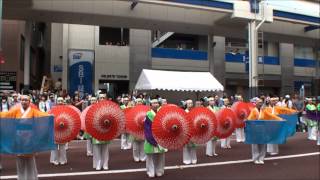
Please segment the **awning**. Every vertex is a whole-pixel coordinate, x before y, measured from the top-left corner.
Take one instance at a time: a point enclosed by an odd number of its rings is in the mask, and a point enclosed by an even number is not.
[[[183,91],[223,91],[224,87],[220,84],[210,72],[187,72],[173,71],[153,70],[143,69],[141,73],[137,83],[135,87],[136,90],[160,90]]]

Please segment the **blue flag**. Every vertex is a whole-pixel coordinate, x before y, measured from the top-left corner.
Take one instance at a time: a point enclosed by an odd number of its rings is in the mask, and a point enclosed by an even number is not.
[[[31,154],[37,152],[47,151],[55,149],[54,138],[54,120],[53,116],[46,116],[48,117],[26,118],[17,119],[11,118],[0,118],[0,153],[7,154]]]
[[[248,144],[282,144],[286,142],[287,134],[287,130],[286,121],[272,120],[248,120],[250,121],[245,121],[245,143]]]
[[[293,114],[289,115],[280,115],[278,116],[286,120],[285,127],[286,125],[287,133],[287,137],[293,136],[296,132],[296,126],[298,119],[298,118],[297,114]]]

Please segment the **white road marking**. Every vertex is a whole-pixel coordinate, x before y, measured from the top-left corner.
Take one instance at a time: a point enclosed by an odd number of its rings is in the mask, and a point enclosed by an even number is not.
[[[57,177],[78,176],[94,175],[109,174],[117,174],[124,173],[143,172],[147,170],[144,168],[138,168],[136,169],[128,169],[118,170],[98,171],[77,172],[69,173],[65,173],[45,174],[40,174],[37,176],[43,178],[50,177]],[[251,159],[247,159],[245,160],[240,160],[230,161],[220,162],[206,163],[191,165],[184,165],[168,166],[164,168],[167,170],[180,169],[189,168],[202,167],[215,166],[233,164],[235,164],[248,163],[253,161]],[[320,152],[315,152],[311,153],[299,154],[291,155],[281,156],[265,158],[266,161],[272,160],[287,159],[303,157],[310,156],[320,155]],[[11,175],[7,176],[0,176],[0,179],[15,179],[18,177],[15,175]]]

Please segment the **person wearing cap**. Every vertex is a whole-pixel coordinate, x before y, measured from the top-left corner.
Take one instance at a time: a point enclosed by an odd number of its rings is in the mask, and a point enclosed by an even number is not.
[[[197,162],[196,148],[196,144],[190,141],[190,142],[183,147],[183,163],[188,165],[189,164],[196,164]],[[188,114],[190,111],[193,107],[193,101],[190,99],[188,99],[184,102],[186,102],[186,106],[185,110]]]
[[[264,164],[264,157],[265,159],[267,149],[266,144],[252,144],[252,159],[255,165],[256,164]],[[256,120],[261,119],[262,113],[262,107],[263,103],[262,99],[258,98],[257,98],[255,102],[256,106],[256,107],[252,109],[247,119],[250,120]]]
[[[93,155],[93,168],[97,170],[98,171],[103,169],[104,170],[108,170],[109,156],[109,144],[112,142],[108,141],[101,141],[92,137]],[[100,94],[99,97],[99,101],[102,101],[106,99],[106,95],[104,94]],[[92,101],[91,103],[97,103],[96,101]]]
[[[55,150],[51,150],[50,157],[50,163],[54,164],[56,166],[60,165],[64,165],[67,164],[67,154],[66,149],[67,151],[66,144],[68,143],[58,144],[56,142],[56,148]],[[58,97],[57,100],[57,106],[60,105],[64,105],[64,101],[62,97]]]
[[[144,152],[145,152],[147,157],[146,160],[146,170],[148,177],[152,177],[159,176],[157,177],[164,175],[165,158],[165,154],[166,150],[158,144],[156,140],[154,139],[152,131],[152,124],[155,116],[158,111],[160,104],[157,98],[152,98],[150,102],[151,104],[151,109],[147,112],[146,117],[144,124],[144,131],[145,137],[144,148]]]
[[[126,150],[131,149],[132,147],[132,138],[128,133],[125,133],[121,134],[121,149]],[[123,98],[123,102],[122,102],[123,104],[119,107],[123,110],[130,107],[128,106],[129,102],[129,98],[128,96],[124,96]]]
[[[206,155],[209,156],[218,156],[218,154],[216,152],[216,146],[218,139],[217,137],[213,137],[212,139],[207,142],[206,147]],[[218,97],[216,101],[214,100],[216,99],[211,96],[209,96],[207,100],[208,100],[208,104],[209,103],[207,108],[213,112],[214,113],[216,113],[220,108],[219,106],[218,108],[219,101],[218,103],[219,97]]]
[[[308,131],[308,139],[311,140],[316,140],[317,138],[317,122],[313,120],[306,117],[306,119],[305,117],[307,125]],[[316,104],[315,106],[315,102],[312,101],[312,98],[307,98],[306,101],[307,99],[306,111],[316,111],[317,109]]]
[[[20,154],[16,156],[17,173],[18,179],[19,180],[38,180],[38,174],[35,157],[35,154]],[[30,106],[30,97],[26,95],[22,95],[20,98],[21,102],[21,107],[19,108],[15,108],[6,112],[0,112],[0,118],[16,118],[14,119],[28,118],[39,117],[48,116],[48,114],[40,111],[31,107]]]

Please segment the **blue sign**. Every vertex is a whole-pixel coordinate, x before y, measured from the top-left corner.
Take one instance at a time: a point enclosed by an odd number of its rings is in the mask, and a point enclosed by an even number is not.
[[[30,154],[38,152],[53,150],[55,149],[54,138],[54,120],[53,116],[46,116],[48,117],[30,118],[15,119],[9,118],[1,118],[0,123],[0,153],[7,154]]]
[[[85,93],[92,94],[93,74],[93,68],[94,52],[89,50],[70,50],[69,53],[69,94],[74,95],[75,91],[78,91],[81,99],[83,97]]]
[[[245,143],[248,144],[282,144],[286,142],[287,134],[287,130],[286,121],[272,120],[247,120],[249,121],[245,121]]]

